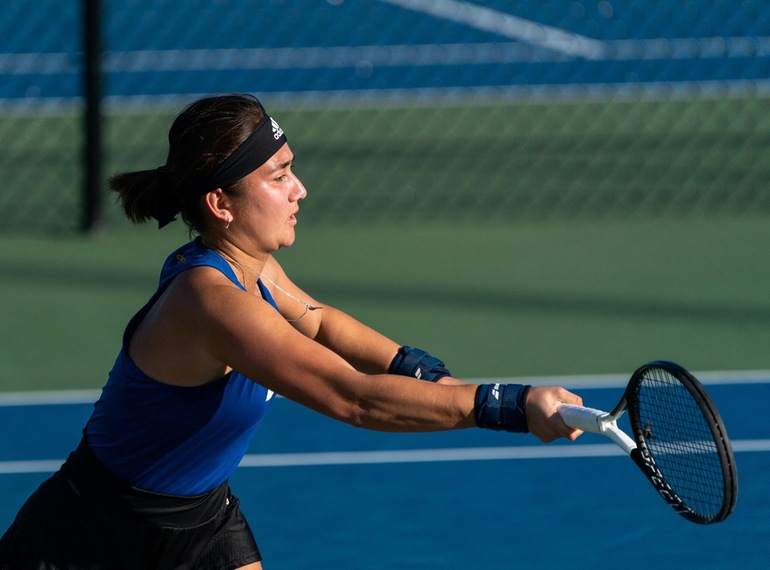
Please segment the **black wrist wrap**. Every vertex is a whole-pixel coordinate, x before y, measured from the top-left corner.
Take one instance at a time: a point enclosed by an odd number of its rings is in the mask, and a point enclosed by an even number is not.
[[[441,378],[452,374],[446,368],[443,362],[420,349],[404,346],[399,349],[399,350],[389,367],[388,373],[398,375],[409,376],[428,381],[435,382]]]
[[[503,431],[523,433],[529,433],[526,414],[526,399],[531,386],[516,384],[483,384],[477,388],[475,396],[475,418],[478,426],[484,428],[497,431]]]

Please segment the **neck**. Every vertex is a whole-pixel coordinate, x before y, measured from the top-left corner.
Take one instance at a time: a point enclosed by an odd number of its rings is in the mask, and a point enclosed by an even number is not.
[[[254,290],[258,291],[257,282],[261,276],[267,260],[261,260],[247,254],[229,242],[218,242],[213,243],[201,236],[201,240],[204,245],[218,254],[230,264],[236,274],[240,274],[242,283],[248,290],[253,283]]]
[[[230,248],[240,252],[242,258],[247,258],[251,263],[240,261],[236,258],[225,248],[213,246],[206,242],[205,238],[201,237],[201,240],[205,246],[216,252],[228,262],[236,273],[240,272],[243,286],[248,290],[251,280],[247,281],[247,274],[251,274],[254,283],[253,288],[255,293],[261,296],[258,284],[259,278],[264,278],[275,290],[294,302],[298,303],[302,309],[302,313],[295,317],[286,317],[287,322],[296,322],[303,318],[308,312],[322,309],[322,306],[315,306],[302,299],[298,298],[278,285],[275,281],[261,274],[267,260],[261,261],[255,258],[250,257],[237,248]],[[255,266],[250,264],[255,262]]]

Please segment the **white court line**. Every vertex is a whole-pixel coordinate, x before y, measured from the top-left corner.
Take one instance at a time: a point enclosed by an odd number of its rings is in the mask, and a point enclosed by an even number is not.
[[[280,454],[247,454],[241,462],[240,467],[261,467],[398,463],[453,461],[508,460],[579,457],[599,457],[623,454],[616,446],[611,444],[526,447],[470,448],[378,451],[335,452]],[[540,385],[561,385],[571,389],[624,388],[628,380],[626,375],[601,375],[481,378],[470,381],[477,383],[507,382]],[[70,390],[64,391],[17,392],[0,393],[0,406],[30,406],[91,404],[98,398],[100,390]],[[707,371],[694,373],[704,385],[745,384],[770,384],[770,370],[750,370],[746,371]],[[46,473],[56,471],[64,461],[60,459],[45,460],[0,462],[0,475],[18,473]],[[770,452],[770,439],[732,441],[734,452]]]
[[[0,475],[11,474],[23,474],[46,473],[52,473],[58,470],[64,460],[55,459],[51,460],[10,461],[0,462]]]
[[[238,467],[276,467],[373,464],[454,462],[461,461],[507,460],[582,458],[617,456],[625,456],[624,452],[615,444],[569,445],[509,447],[432,449],[341,452],[304,453],[282,454],[258,454],[246,455]],[[732,442],[734,452],[770,452],[770,439],[764,440],[743,440]]]
[[[103,70],[108,73],[170,72],[181,71],[292,69],[326,69],[356,67],[366,64],[378,67],[411,66],[504,65],[514,63],[539,63],[563,60],[572,55],[558,49],[556,45],[534,44],[541,48],[548,47],[551,54],[526,48],[534,42],[487,42],[474,43],[379,45],[309,47],[142,50],[105,52],[103,56]],[[657,38],[633,40],[584,40],[593,42],[591,50],[597,52],[591,59],[599,61],[657,60],[664,61],[684,59],[758,58],[770,56],[770,37],[704,37],[700,38]],[[75,73],[79,70],[68,53],[50,52],[46,53],[0,53],[0,74],[11,75]]]
[[[556,385],[571,389],[588,389],[625,388],[631,375],[614,374],[594,375],[567,375],[516,377],[498,377],[467,379],[472,383],[509,383],[528,384],[540,386],[547,385]],[[0,393],[0,407],[7,406],[89,404],[95,402],[100,394],[100,390],[60,390],[58,391],[24,391]],[[692,373],[705,385],[726,385],[765,384],[770,383],[770,370],[747,370],[743,371],[701,371]]]
[[[562,375],[544,376],[487,378],[469,381],[476,383],[513,383],[528,384],[540,386],[547,385],[556,385],[571,389],[614,388],[625,388],[632,375],[612,374],[604,375]],[[729,371],[693,371],[692,374],[704,385],[729,385],[766,384],[770,383],[770,370],[733,370]]]
[[[452,461],[507,460],[580,457],[592,457],[624,454],[617,446],[604,444],[593,445],[517,447],[464,448],[395,450],[381,451],[330,452],[275,454],[258,454],[246,455],[240,463],[239,467],[271,467],[371,464],[424,463]]]
[[[0,407],[7,406],[61,405],[71,405],[94,403],[99,397],[102,391],[98,390],[57,390],[55,391],[24,391],[0,393]]]
[[[447,462],[472,461],[583,458],[624,456],[623,452],[614,444],[569,445],[509,447],[431,449],[336,452],[266,454],[250,454],[245,456],[238,467],[247,468],[360,465]],[[26,474],[55,472],[64,460],[55,460],[17,461],[0,462],[0,475],[9,474]],[[770,452],[770,438],[757,440],[740,440],[732,442],[734,452]]]
[[[471,3],[454,0],[379,0],[382,2],[431,15],[460,24],[467,25],[478,30],[488,31],[510,39],[514,39],[562,53],[569,56],[591,59],[600,59],[605,53],[605,43],[591,38],[521,18],[502,12]]]

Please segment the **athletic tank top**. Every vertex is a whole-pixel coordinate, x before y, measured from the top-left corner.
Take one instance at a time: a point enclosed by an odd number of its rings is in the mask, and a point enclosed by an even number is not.
[[[144,374],[134,363],[128,354],[129,342],[138,325],[176,276],[187,269],[200,266],[209,266],[219,270],[241,289],[245,290],[226,261],[215,252],[204,246],[200,240],[195,240],[178,249],[167,258],[162,270],[158,289],[145,306],[131,319],[124,333],[122,347],[85,429],[86,437],[96,456],[114,474],[131,485],[146,490],[165,494],[189,496],[205,493],[227,480],[241,460],[273,397],[273,393],[257,383],[234,371],[215,381],[196,387],[177,387],[157,381]],[[261,281],[257,283],[264,299],[278,309],[272,297]]]

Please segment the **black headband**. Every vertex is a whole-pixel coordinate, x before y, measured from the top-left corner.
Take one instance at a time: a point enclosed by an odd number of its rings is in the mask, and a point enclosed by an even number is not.
[[[287,141],[285,134],[277,122],[265,114],[249,137],[229,156],[222,162],[214,173],[207,179],[190,187],[180,189],[180,199],[198,197],[216,189],[225,187],[248,175],[268,161]],[[174,207],[174,211],[163,212],[158,219],[160,229],[171,222],[180,211],[181,203],[179,207]]]
[[[270,159],[287,141],[286,137],[277,122],[267,115],[264,116],[250,136],[228,157],[224,160],[210,178],[196,186],[195,197],[216,189],[225,187],[242,178],[257,169]]]

